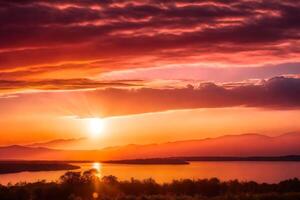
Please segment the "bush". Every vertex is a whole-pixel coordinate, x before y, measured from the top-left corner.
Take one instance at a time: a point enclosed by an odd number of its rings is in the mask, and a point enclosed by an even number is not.
[[[54,182],[48,183],[44,181],[33,183],[21,183],[14,185],[0,186],[0,200],[80,200],[105,199],[128,200],[132,199],[149,200],[192,200],[196,199],[203,200],[300,200],[300,182],[297,178],[283,181],[277,184],[270,184],[264,183],[260,184],[252,181],[248,182],[240,182],[237,180],[223,182],[216,178],[209,179],[195,180],[188,179],[176,180],[170,183],[159,184],[153,179],[138,180],[133,178],[128,181],[119,181],[115,176],[105,176],[100,179],[95,170],[90,170],[83,173],[77,172],[68,172],[62,176],[58,182]]]

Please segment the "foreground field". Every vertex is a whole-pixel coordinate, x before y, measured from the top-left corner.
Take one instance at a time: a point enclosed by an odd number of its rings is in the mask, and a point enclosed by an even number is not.
[[[15,185],[0,186],[0,200],[79,200],[102,199],[122,199],[126,200],[133,199],[149,200],[156,199],[156,200],[171,199],[177,200],[182,199],[188,199],[192,200],[196,199],[205,200],[300,200],[300,180],[294,179],[286,180],[276,184],[268,184],[264,183],[260,184],[255,182],[240,182],[236,180],[223,182],[216,178],[197,180],[184,179],[180,180],[175,180],[169,183],[159,184],[152,179],[140,180],[132,179],[128,181],[119,181],[115,176],[106,176],[101,178],[96,170],[90,170],[83,173],[77,172],[68,172],[61,177],[57,182],[20,183]]]

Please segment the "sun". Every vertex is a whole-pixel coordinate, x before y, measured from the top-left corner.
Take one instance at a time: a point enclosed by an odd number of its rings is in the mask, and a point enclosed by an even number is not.
[[[89,119],[89,123],[88,125],[89,131],[91,138],[96,138],[102,135],[104,130],[104,120],[100,118],[91,118]]]

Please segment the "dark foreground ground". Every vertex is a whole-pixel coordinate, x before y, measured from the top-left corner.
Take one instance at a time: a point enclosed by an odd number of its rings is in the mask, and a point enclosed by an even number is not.
[[[140,180],[131,179],[130,181],[119,181],[115,176],[107,176],[102,178],[98,178],[99,174],[94,169],[83,173],[77,172],[68,172],[64,175],[56,182],[48,183],[44,182],[30,183],[21,183],[14,185],[0,186],[0,199],[3,200],[90,200],[94,199],[121,200],[132,200],[136,199],[145,200],[193,200],[197,199],[202,200],[300,200],[300,180],[296,179],[286,180],[276,184],[268,184],[264,183],[260,184],[255,182],[240,182],[235,180],[231,181],[223,182],[215,178],[211,179],[193,180],[188,179],[180,180],[175,180],[171,183],[159,184],[152,179]]]

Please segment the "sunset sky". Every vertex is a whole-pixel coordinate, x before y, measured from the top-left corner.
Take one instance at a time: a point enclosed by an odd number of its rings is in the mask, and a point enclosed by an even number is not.
[[[85,143],[73,148],[101,148],[111,146],[133,144],[146,144],[217,137],[227,135],[254,133],[271,136],[300,131],[300,1],[293,0],[163,0],[25,0],[0,1],[0,146],[16,144],[29,144],[57,140],[70,140],[79,141],[85,138]]]

